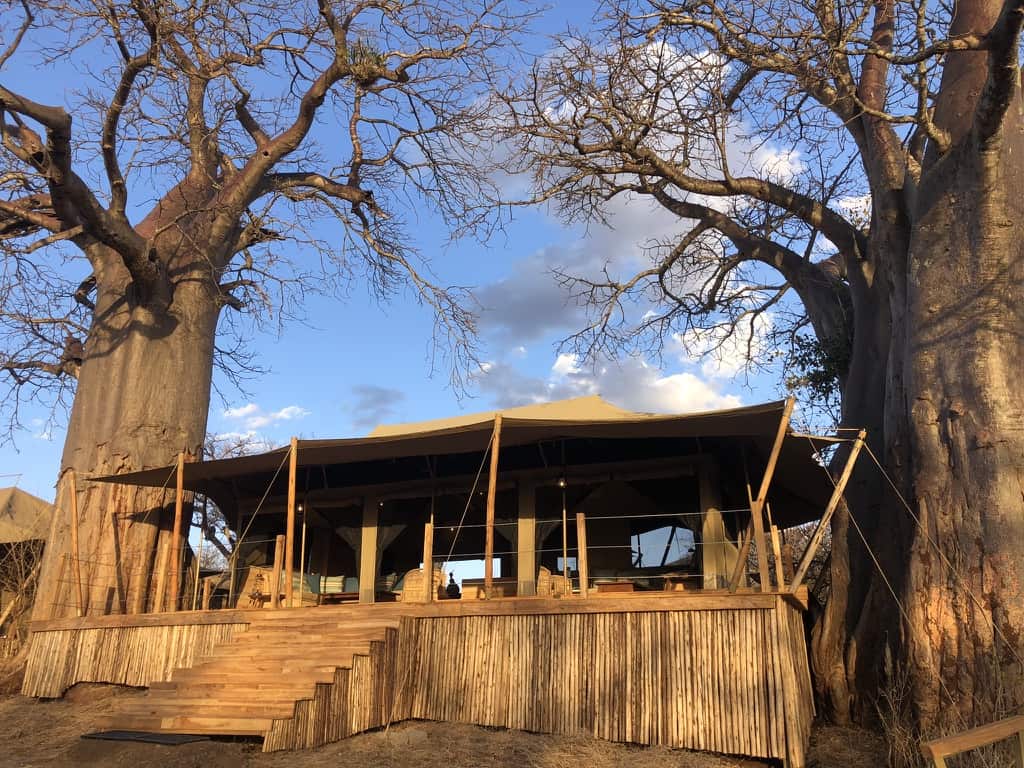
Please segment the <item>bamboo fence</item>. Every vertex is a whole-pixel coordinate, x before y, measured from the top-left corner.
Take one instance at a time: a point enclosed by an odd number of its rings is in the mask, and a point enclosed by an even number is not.
[[[246,629],[246,624],[216,623],[106,627],[35,632],[31,634],[22,693],[29,696],[48,698],[60,697],[70,687],[81,682],[100,682],[140,687],[169,680],[173,669],[192,666],[194,660],[207,654],[218,644],[230,639],[237,631]]]
[[[405,719],[448,721],[566,735],[584,733],[610,741],[676,747],[781,760],[791,768],[802,768],[814,710],[800,604],[788,596],[763,594],[666,596],[584,600],[531,598],[502,601],[464,601],[259,611],[196,612],[186,625],[181,615],[71,619],[40,626],[33,632],[23,692],[31,696],[56,697],[76,682],[103,682],[142,686],[169,679],[174,667],[188,667],[254,621],[316,622],[394,617],[399,627],[366,635],[367,650],[335,670],[331,682],[314,684],[308,697],[296,699],[293,716],[275,719],[264,735],[264,751],[313,747]],[[280,640],[301,655],[304,633],[297,631]]]

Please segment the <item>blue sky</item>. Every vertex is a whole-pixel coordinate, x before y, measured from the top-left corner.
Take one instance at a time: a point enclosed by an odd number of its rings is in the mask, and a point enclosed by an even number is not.
[[[357,282],[344,303],[311,295],[305,308],[308,321],[256,334],[251,343],[267,373],[249,381],[243,395],[218,376],[217,383],[227,400],[212,399],[209,432],[250,434],[269,443],[282,444],[292,435],[308,438],[364,434],[376,423],[424,419],[562,397],[599,393],[623,407],[666,412],[723,407],[778,397],[777,376],[747,378],[733,360],[701,362],[670,348],[661,361],[632,358],[591,368],[557,352],[556,343],[581,324],[581,312],[561,294],[549,271],[558,265],[584,271],[607,261],[626,263],[639,257],[639,247],[651,236],[669,234],[680,225],[644,202],[617,201],[613,206],[612,227],[564,227],[546,210],[518,210],[506,230],[486,245],[467,240],[450,246],[442,224],[426,216],[416,225],[415,244],[444,284],[474,285],[482,308],[480,344],[486,369],[470,386],[468,395],[460,398],[450,388],[443,368],[430,377],[429,345],[430,314],[405,294],[382,306]],[[51,500],[64,437],[62,427],[45,428],[45,411],[26,412],[26,428],[14,445],[0,445],[0,485],[16,485]],[[545,47],[543,35],[589,18],[594,5],[586,2],[560,3],[540,20],[532,46],[539,54]],[[32,72],[31,92],[41,102],[62,102],[62,78]],[[16,90],[28,88],[15,70],[4,78]]]

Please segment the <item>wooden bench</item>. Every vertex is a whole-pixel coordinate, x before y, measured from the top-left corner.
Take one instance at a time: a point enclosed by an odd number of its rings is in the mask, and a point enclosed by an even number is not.
[[[604,594],[609,593],[613,594],[622,593],[630,593],[634,592],[634,584],[631,582],[622,581],[618,582],[598,582],[596,586],[598,594]]]
[[[1021,764],[1024,768],[1024,714],[972,729],[960,733],[922,743],[921,751],[925,758],[933,760],[935,768],[946,768],[945,758],[992,744],[1017,735]]]

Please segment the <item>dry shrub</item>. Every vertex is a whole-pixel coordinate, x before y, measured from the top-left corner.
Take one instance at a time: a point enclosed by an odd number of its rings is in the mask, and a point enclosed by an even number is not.
[[[911,707],[910,677],[905,668],[896,665],[888,679],[888,683],[880,692],[876,705],[879,718],[888,747],[889,765],[895,768],[930,768],[933,764],[922,756],[919,745],[924,741],[954,734],[983,723],[966,724],[958,723],[941,727],[937,733],[922,735]],[[1020,768],[1019,747],[1016,738],[946,758],[947,768]],[[994,664],[991,679],[997,681],[996,710],[989,723],[1018,714],[1009,696],[1003,694],[1002,677],[998,664]],[[949,713],[958,712],[957,708],[945,702]]]

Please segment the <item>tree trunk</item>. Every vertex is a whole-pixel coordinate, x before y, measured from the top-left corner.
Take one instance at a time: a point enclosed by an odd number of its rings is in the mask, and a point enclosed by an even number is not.
[[[1024,703],[1020,662],[1024,632],[1024,390],[1020,385],[1024,352],[1024,248],[1014,226],[1024,219],[1024,188],[1016,159],[1024,149],[1018,115],[1011,116],[1011,129],[999,148],[980,153],[973,146],[948,158],[934,197],[923,201],[913,243],[909,302],[911,322],[907,376],[913,439],[913,479],[922,527],[913,540],[908,571],[906,656],[921,726],[957,728],[996,717],[999,708]]]
[[[34,619],[76,615],[76,587],[70,562],[60,563],[71,550],[68,470],[75,469],[78,477],[79,551],[86,614],[133,613],[151,610],[155,603],[155,576],[169,541],[174,512],[175,477],[169,475],[165,490],[92,482],[87,478],[172,464],[179,450],[198,457],[203,442],[209,405],[218,306],[211,295],[208,280],[179,280],[166,310],[129,305],[133,290],[122,270],[97,274],[99,293],[71,415],[57,490],[57,509],[47,546],[34,611]]]
[[[839,720],[877,716],[877,700],[906,681],[906,700],[898,711],[883,712],[883,717],[904,717],[912,732],[922,736],[957,731],[1018,711],[1024,700],[1024,394],[1019,384],[1024,358],[1024,243],[1015,230],[1024,219],[1024,121],[1019,109],[1019,86],[996,141],[982,144],[974,131],[974,113],[987,71],[985,52],[949,54],[934,120],[951,135],[955,147],[943,157],[927,155],[922,172],[922,184],[908,211],[906,259],[893,249],[891,285],[874,299],[892,313],[892,342],[881,394],[870,385],[868,398],[850,386],[844,393],[844,418],[850,426],[866,425],[879,436],[870,443],[912,508],[910,514],[886,485],[854,483],[849,495],[853,517],[838,513],[833,524],[833,600],[815,631],[814,660],[819,692],[827,710]],[[952,34],[988,32],[998,15],[999,4],[990,0],[959,2]],[[853,521],[863,530],[885,577],[862,544]],[[878,471],[864,460],[857,477]],[[862,326],[861,307],[857,307],[857,332]]]

